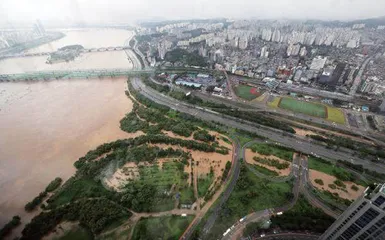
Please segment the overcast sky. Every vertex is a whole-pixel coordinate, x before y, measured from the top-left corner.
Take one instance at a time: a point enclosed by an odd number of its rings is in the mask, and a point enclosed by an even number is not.
[[[376,17],[385,15],[385,0],[0,0],[0,23],[30,22],[40,18],[45,23],[70,23],[82,21],[90,24],[111,23],[132,23],[136,20],[157,19],[179,19],[224,17],[229,18],[275,18],[318,19],[331,20],[329,19],[347,20],[363,18]]]

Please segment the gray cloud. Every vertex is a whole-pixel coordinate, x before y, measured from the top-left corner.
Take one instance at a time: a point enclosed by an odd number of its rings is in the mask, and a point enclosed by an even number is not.
[[[83,20],[88,23],[131,23],[136,20],[140,20],[156,18],[169,19],[208,18],[220,17],[237,18],[277,18],[314,19],[333,19],[344,20],[382,16],[385,12],[385,0],[379,0],[267,0],[188,0],[84,0],[1,0],[0,5],[0,22],[24,22],[33,21],[38,18],[47,23],[69,23],[78,22]]]

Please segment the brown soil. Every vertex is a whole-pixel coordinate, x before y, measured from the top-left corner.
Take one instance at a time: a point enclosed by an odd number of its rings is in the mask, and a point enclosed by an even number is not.
[[[292,164],[288,162],[273,155],[262,155],[256,152],[255,153],[250,149],[246,149],[245,152],[245,159],[248,164],[257,165],[261,166],[273,171],[277,172],[279,175],[280,176],[288,176],[290,173],[291,166]],[[258,162],[253,159],[254,156],[262,158],[274,159],[279,161],[289,163],[289,167],[285,169],[280,170],[272,166],[269,166]]]
[[[319,135],[318,133],[308,130],[301,129],[299,128],[294,128],[293,126],[294,131],[295,129],[296,135],[303,136],[305,137],[307,135]]]
[[[365,187],[356,184],[352,182],[343,182],[346,186],[345,190],[347,190],[347,192],[337,189],[332,189],[327,185],[335,183],[333,183],[336,179],[336,177],[329,175],[325,173],[310,169],[309,170],[309,176],[313,186],[321,190],[326,190],[332,193],[338,193],[340,197],[345,199],[354,200],[361,196],[365,189]],[[316,183],[315,184],[315,179],[322,179],[324,184],[322,186]],[[358,192],[351,189],[351,185],[355,185],[359,188]]]
[[[52,231],[47,235],[42,238],[42,240],[47,240],[58,239],[64,235],[67,232],[74,229],[78,228],[78,222],[62,222],[56,226],[54,231]]]
[[[372,141],[358,137],[349,135],[335,131],[330,130],[321,128],[314,126],[307,125],[307,124],[294,121],[286,119],[285,121],[290,122],[291,122],[294,124],[301,125],[305,127],[306,128],[314,129],[315,130],[326,134],[327,133],[338,136],[340,136],[352,139],[356,141],[365,143],[373,145],[375,144]],[[321,134],[317,133],[315,133],[319,135]]]

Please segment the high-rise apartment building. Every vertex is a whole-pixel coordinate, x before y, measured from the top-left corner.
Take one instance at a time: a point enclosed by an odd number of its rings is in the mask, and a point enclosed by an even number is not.
[[[376,185],[372,185],[367,188],[362,196],[349,206],[349,208],[342,214],[338,218],[326,231],[320,238],[320,240],[381,240],[385,239],[385,184],[378,184]]]

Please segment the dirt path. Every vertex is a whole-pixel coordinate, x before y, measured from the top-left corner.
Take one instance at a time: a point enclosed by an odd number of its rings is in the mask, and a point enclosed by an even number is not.
[[[196,201],[197,209],[199,212],[200,208],[200,201],[198,191],[198,168],[194,167],[193,169],[194,169],[194,194]]]

